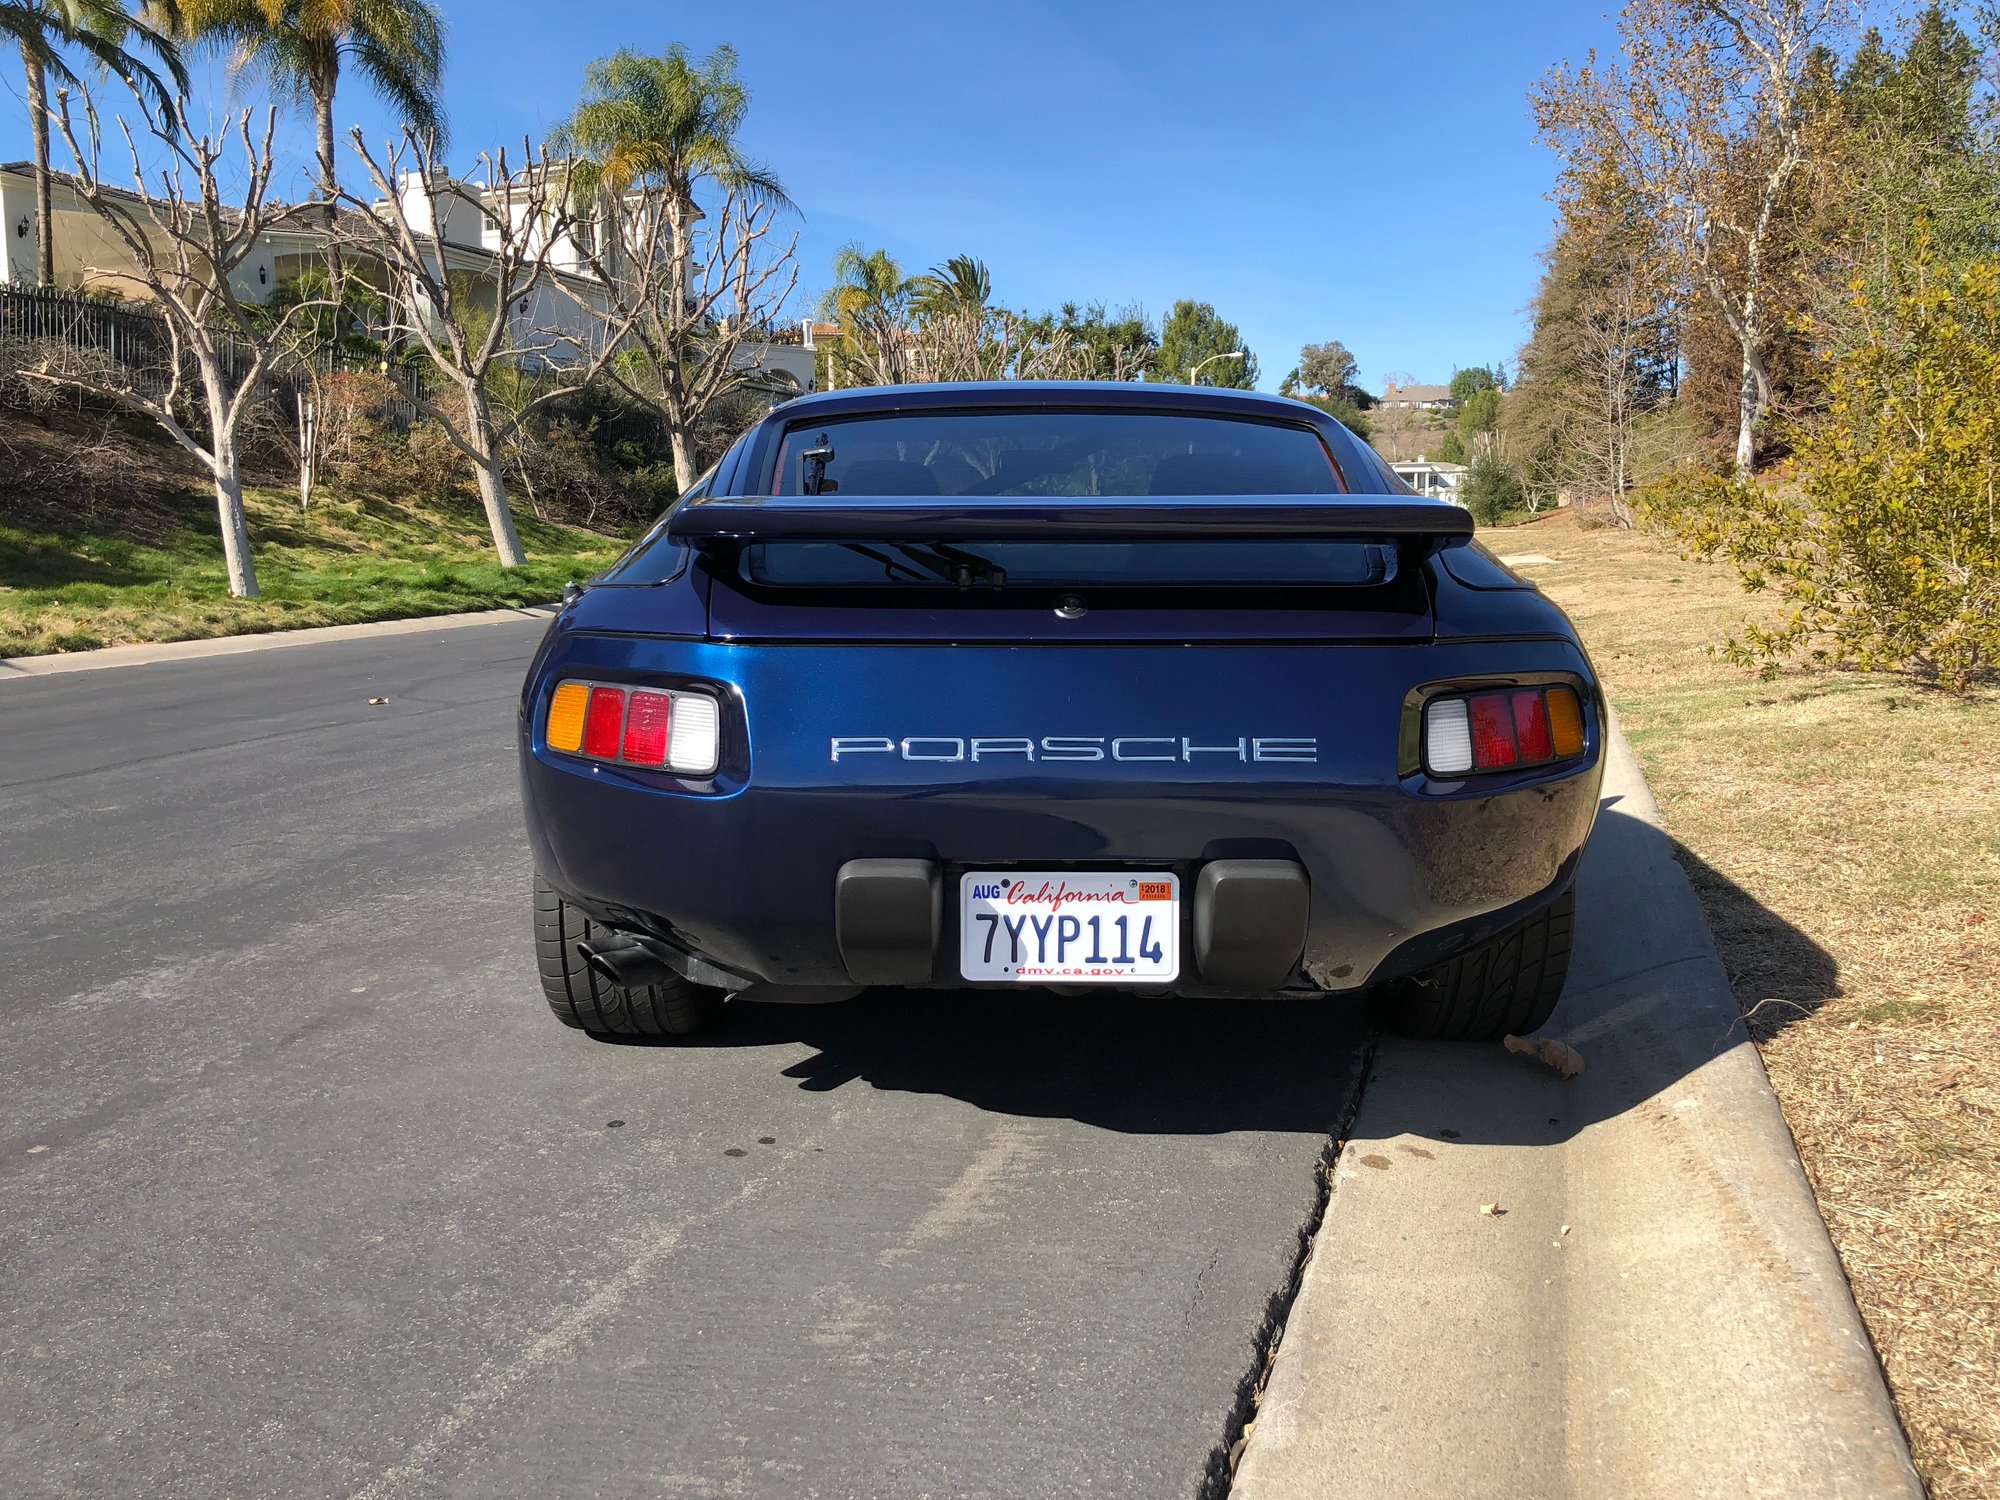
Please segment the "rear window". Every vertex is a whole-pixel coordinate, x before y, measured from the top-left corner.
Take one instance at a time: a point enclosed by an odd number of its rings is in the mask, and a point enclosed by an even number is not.
[[[933,543],[780,541],[745,546],[738,566],[745,582],[774,587],[1116,588],[1364,586],[1392,581],[1397,570],[1394,544],[1338,539],[1177,539],[1134,541],[1016,541]]]
[[[1209,416],[1123,411],[1046,412],[999,411],[880,414],[790,428],[780,447],[772,493],[873,496],[1224,496],[1340,493],[1345,487],[1325,444],[1311,427]]]

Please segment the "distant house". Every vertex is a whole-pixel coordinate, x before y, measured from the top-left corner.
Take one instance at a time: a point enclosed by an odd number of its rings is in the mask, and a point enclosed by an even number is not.
[[[486,187],[437,175],[428,181],[410,172],[397,185],[411,228],[428,241],[446,273],[476,283],[490,279],[500,233],[490,216],[503,210],[498,198]],[[558,341],[538,357],[556,367],[579,360],[609,306],[604,286],[588,268],[584,249],[564,238],[551,246],[549,275],[508,310],[524,342]],[[52,182],[57,286],[139,299],[144,292],[128,249],[82,198],[69,174],[57,172]],[[325,233],[307,222],[270,230],[238,268],[233,279],[236,294],[246,302],[263,303],[283,284],[325,263]],[[0,229],[7,251],[0,259],[0,288],[35,288],[34,191],[29,163],[0,164]],[[767,341],[745,342],[736,349],[735,364],[769,374],[774,388],[810,391],[816,387],[816,355],[809,332],[787,338],[788,330]],[[142,200],[127,190],[107,188],[107,195],[131,203],[135,228],[146,224]]]
[[[1400,385],[1390,382],[1378,403],[1380,409],[1396,411],[1425,411],[1442,412],[1456,409],[1458,403],[1453,397],[1449,386],[1412,384]]]
[[[1421,495],[1457,500],[1467,471],[1466,466],[1440,461],[1430,461],[1420,453],[1416,460],[1392,463],[1391,468]]]

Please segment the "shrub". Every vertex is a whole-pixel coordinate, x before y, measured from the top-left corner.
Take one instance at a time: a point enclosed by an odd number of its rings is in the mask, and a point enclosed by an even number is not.
[[[511,457],[528,499],[542,518],[605,531],[623,531],[658,514],[673,497],[670,466],[623,467],[617,448],[607,451],[594,418],[581,423],[567,417],[557,417],[540,434],[526,429],[517,438]]]
[[[1473,461],[1462,484],[1461,500],[1481,525],[1498,525],[1508,513],[1526,508],[1526,494],[1518,476],[1504,460],[1492,455],[1481,455]]]
[[[1791,471],[1764,485],[1710,478],[1647,495],[1648,510],[1696,554],[1726,556],[1751,590],[1772,590],[1790,607],[1776,626],[1750,625],[1724,648],[1730,659],[1770,670],[1799,653],[1868,670],[1903,669],[1960,692],[1990,672],[2000,653],[2000,305],[2000,265],[1985,261],[1954,270],[1940,265],[1926,235],[1919,235],[1916,252],[1891,285],[1875,291],[1857,282],[1853,299],[1863,334],[1851,347],[1827,356],[1825,414],[1809,429],[1794,429]]]

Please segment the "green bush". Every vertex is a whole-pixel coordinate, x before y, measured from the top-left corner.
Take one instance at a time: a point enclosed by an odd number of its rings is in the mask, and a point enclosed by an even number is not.
[[[1791,469],[1766,485],[1710,478],[1649,491],[1645,508],[1691,551],[1729,558],[1751,590],[1771,590],[1790,607],[1775,626],[1751,625],[1725,647],[1729,659],[1770,670],[1798,653],[1867,670],[1902,668],[1954,691],[1965,691],[1991,672],[2000,654],[2000,307],[2000,264],[1982,261],[1957,270],[1941,266],[1924,235],[1892,285],[1877,290],[1856,284],[1853,300],[1864,334],[1853,346],[1826,358],[1826,412],[1808,429],[1794,429]]]
[[[1479,524],[1498,525],[1508,514],[1526,508],[1525,490],[1518,475],[1504,460],[1492,455],[1480,455],[1470,466],[1461,487],[1460,498]]]

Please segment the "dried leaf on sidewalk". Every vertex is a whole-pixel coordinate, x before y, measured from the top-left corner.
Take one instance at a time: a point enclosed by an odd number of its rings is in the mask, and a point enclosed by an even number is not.
[[[1479,1212],[1482,1216],[1493,1217],[1504,1216],[1506,1211],[1496,1203],[1479,1204]]]
[[[389,701],[387,697],[372,697],[368,700],[369,706],[379,706],[386,705]]]
[[[1585,1062],[1581,1054],[1564,1042],[1552,1038],[1530,1039],[1512,1035],[1504,1037],[1504,1044],[1509,1052],[1533,1055],[1545,1064],[1557,1070],[1564,1079],[1573,1078],[1585,1070]]]

